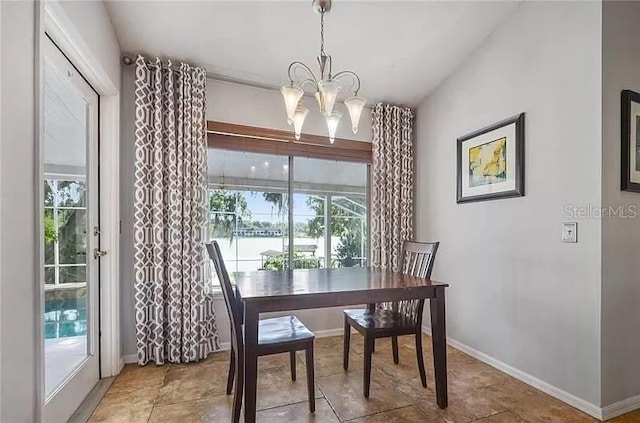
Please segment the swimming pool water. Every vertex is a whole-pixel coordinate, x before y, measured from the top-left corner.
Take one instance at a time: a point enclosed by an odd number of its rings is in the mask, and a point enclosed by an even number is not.
[[[78,288],[76,289],[66,289],[54,290],[45,292],[45,311],[44,315],[45,327],[45,339],[83,336],[87,334],[87,307],[86,288]]]

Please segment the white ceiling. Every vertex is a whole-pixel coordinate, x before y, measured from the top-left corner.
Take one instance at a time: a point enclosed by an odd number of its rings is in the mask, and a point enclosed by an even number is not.
[[[291,61],[300,60],[317,69],[315,59],[319,49],[319,16],[312,11],[311,1],[112,1],[106,3],[123,51],[183,60],[203,66],[211,73],[267,85],[280,86],[287,82],[287,67]],[[463,1],[360,1],[334,0],[332,11],[325,17],[326,51],[333,56],[333,70],[350,69],[359,74],[363,84],[360,94],[369,99],[369,103],[380,100],[415,106],[465,59],[519,3],[515,2]]]

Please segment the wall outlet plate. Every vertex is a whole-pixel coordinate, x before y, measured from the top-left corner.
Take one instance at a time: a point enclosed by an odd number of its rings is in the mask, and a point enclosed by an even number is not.
[[[577,222],[562,222],[562,235],[561,240],[565,243],[577,243]]]

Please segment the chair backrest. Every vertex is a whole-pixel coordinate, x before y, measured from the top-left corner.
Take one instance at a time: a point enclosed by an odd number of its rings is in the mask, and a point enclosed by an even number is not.
[[[400,269],[402,273],[421,278],[430,278],[439,244],[439,242],[428,243],[405,241],[402,247]],[[422,318],[425,299],[419,300],[407,300],[390,303],[382,303],[378,307],[390,309],[403,315],[408,324],[417,325],[422,325]]]
[[[401,256],[401,264],[400,268],[403,273],[422,278],[430,278],[439,244],[439,242],[427,243],[405,241],[403,244]]]
[[[242,330],[243,312],[242,305],[235,292],[231,283],[229,275],[223,260],[221,252],[217,241],[213,241],[205,244],[208,254],[214,265],[221,287],[229,318],[231,329],[231,339],[232,345],[236,354],[243,353],[243,335]]]

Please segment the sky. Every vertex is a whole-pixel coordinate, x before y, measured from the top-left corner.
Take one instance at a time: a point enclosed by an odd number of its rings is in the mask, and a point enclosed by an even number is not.
[[[251,220],[264,221],[278,221],[280,218],[276,210],[271,203],[265,201],[261,193],[243,192],[243,194],[247,202],[249,210],[251,211]],[[308,196],[305,194],[294,194],[294,222],[301,222],[306,223],[310,218],[315,217],[314,211],[307,206],[306,201]]]

